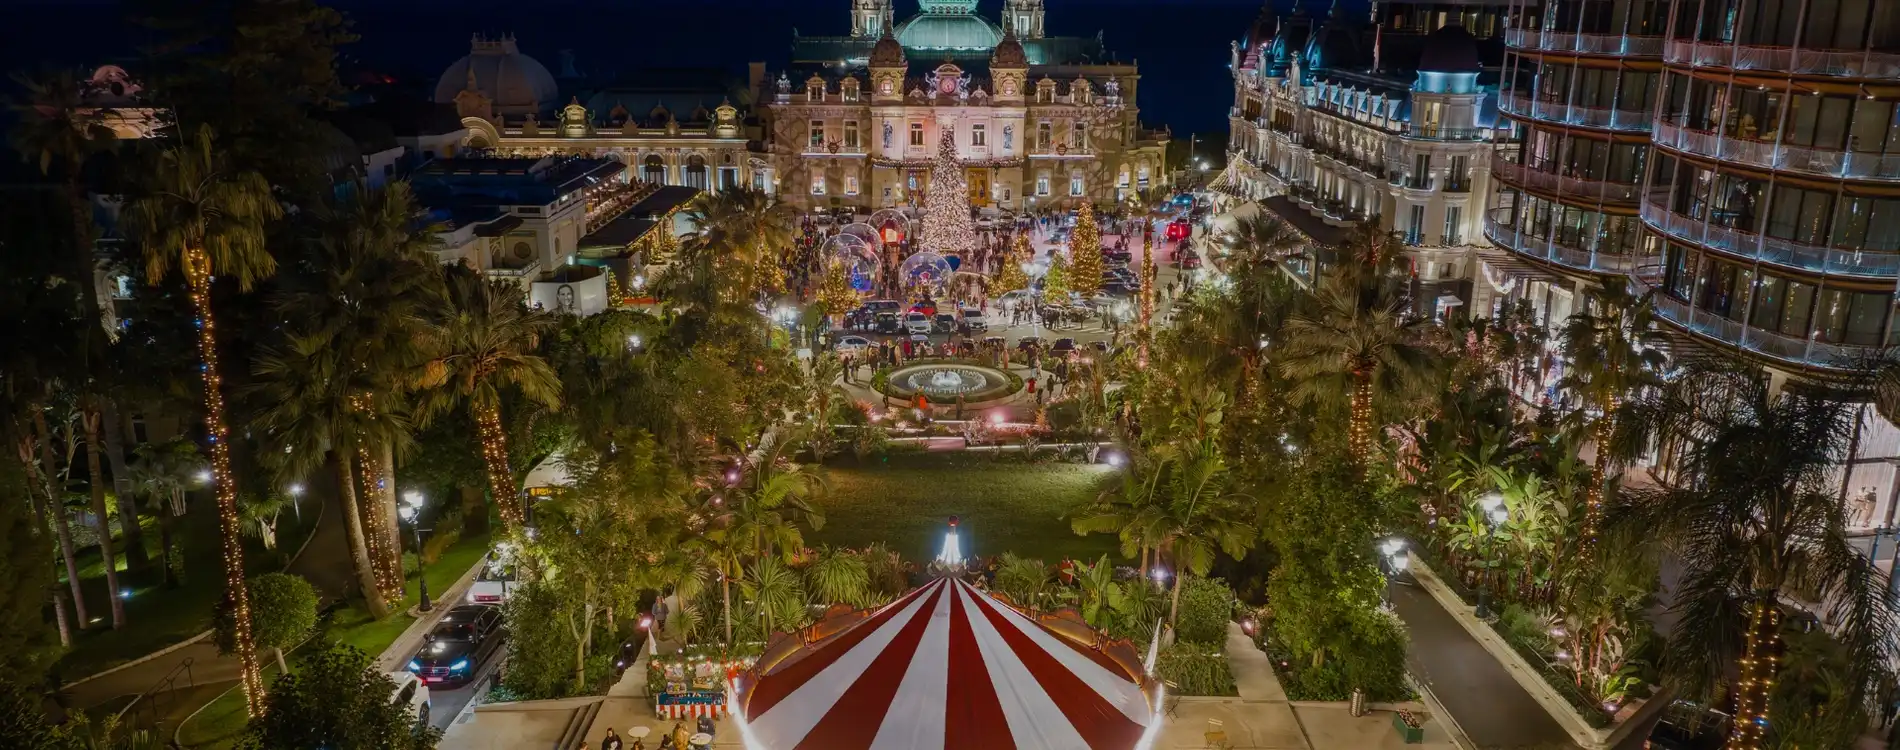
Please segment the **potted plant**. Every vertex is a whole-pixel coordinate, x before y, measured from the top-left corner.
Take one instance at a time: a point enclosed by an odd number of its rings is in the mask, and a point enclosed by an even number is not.
[[[1393,724],[1394,728],[1400,735],[1405,744],[1417,744],[1422,742],[1423,736],[1423,725],[1427,717],[1422,713],[1406,710],[1400,710],[1394,713]]]

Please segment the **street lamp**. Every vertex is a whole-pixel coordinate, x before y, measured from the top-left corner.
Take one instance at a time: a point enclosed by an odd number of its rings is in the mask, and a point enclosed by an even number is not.
[[[418,568],[418,579],[420,590],[420,611],[427,612],[432,611],[432,604],[426,581],[426,570],[423,552],[423,544],[424,534],[431,530],[420,527],[419,522],[420,512],[425,503],[424,496],[418,491],[411,490],[404,493],[403,504],[398,508],[398,513],[403,522],[409,524],[414,535]]]
[[[1480,497],[1479,501],[1486,523],[1487,533],[1485,539],[1487,568],[1494,565],[1489,559],[1498,529],[1508,518],[1508,511],[1504,506],[1502,494],[1491,492]],[[1490,577],[1488,573],[1480,581],[1475,612],[1476,616],[1481,619],[1486,619],[1492,614],[1487,605],[1486,595]]]
[[[1390,590],[1391,581],[1409,567],[1409,554],[1405,540],[1398,537],[1388,537],[1379,543],[1381,571],[1387,581],[1382,591],[1382,597],[1386,605],[1391,605]]]

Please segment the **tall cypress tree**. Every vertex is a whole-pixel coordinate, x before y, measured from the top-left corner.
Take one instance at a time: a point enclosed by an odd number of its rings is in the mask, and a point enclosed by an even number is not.
[[[42,614],[54,582],[54,556],[50,533],[35,523],[23,470],[16,461],[0,462],[0,674],[15,675],[29,681],[39,676],[57,651],[56,635]]]

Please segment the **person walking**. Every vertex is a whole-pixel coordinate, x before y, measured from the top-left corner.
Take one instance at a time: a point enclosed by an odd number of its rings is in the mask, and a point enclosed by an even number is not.
[[[853,360],[851,354],[847,354],[842,357],[843,381],[848,384],[852,382]]]
[[[623,742],[614,729],[608,728],[605,735],[600,744],[600,750],[622,750],[623,746]]]

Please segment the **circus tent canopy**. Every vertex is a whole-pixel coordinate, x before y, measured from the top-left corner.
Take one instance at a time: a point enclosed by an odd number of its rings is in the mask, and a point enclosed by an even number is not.
[[[771,649],[739,683],[739,705],[745,720],[747,745],[753,750],[1003,748],[1062,750],[1129,750],[1143,746],[1157,726],[1152,688],[1125,642],[1101,650],[1064,636],[957,578],[941,578],[874,612],[829,619],[855,620],[812,644],[775,655]]]

